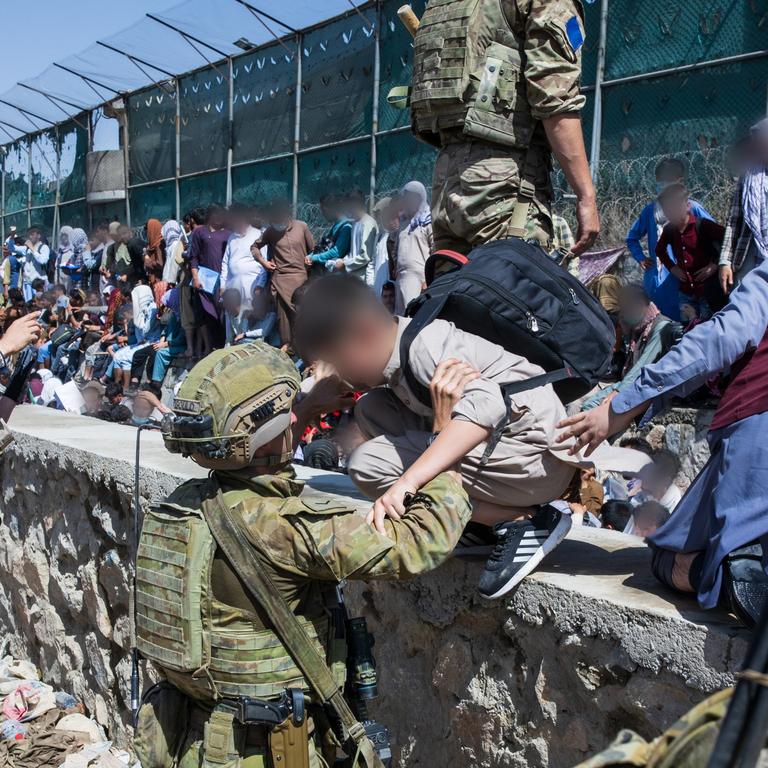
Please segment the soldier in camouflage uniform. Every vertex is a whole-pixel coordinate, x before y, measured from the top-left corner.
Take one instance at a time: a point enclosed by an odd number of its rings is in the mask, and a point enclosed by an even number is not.
[[[579,0],[430,0],[415,37],[413,77],[410,100],[414,134],[440,149],[434,172],[432,203],[435,247],[464,252],[485,242],[517,235],[537,240],[547,249],[552,235],[550,174],[553,150],[577,198],[578,239],[573,252],[578,255],[594,242],[600,227],[581,128],[580,113],[586,99],[580,94],[581,49],[584,39],[583,10]]]
[[[133,745],[144,768],[194,768],[213,766],[228,768],[317,768],[334,763],[339,745],[319,699],[268,611],[222,546],[216,515],[230,516],[293,618],[294,613],[340,691],[346,672],[346,655],[329,620],[329,595],[343,579],[405,579],[436,567],[452,552],[472,511],[457,475],[442,474],[413,497],[402,520],[386,520],[386,536],[378,532],[342,500],[304,495],[292,469],[292,404],[301,382],[294,366],[286,355],[261,343],[218,350],[195,366],[183,383],[174,402],[175,416],[164,424],[165,446],[212,470],[209,479],[188,481],[148,513],[143,524],[137,559],[136,628],[138,649],[158,670],[164,680],[145,694]],[[240,717],[246,700],[259,700],[263,709],[278,705],[287,690],[305,693],[308,705],[304,728],[282,739],[282,725],[269,726]],[[377,759],[359,760],[346,765],[381,766]]]

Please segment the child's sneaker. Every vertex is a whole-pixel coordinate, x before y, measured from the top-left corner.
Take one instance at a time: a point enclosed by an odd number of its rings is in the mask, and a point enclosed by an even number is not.
[[[536,568],[545,556],[550,552],[567,536],[572,524],[570,509],[565,502],[554,502],[540,507],[531,518],[505,523],[498,524],[495,529],[498,539],[496,547],[486,565],[479,582],[480,595],[488,599],[495,599],[508,593]]]
[[[453,553],[454,557],[475,556],[486,556],[492,553],[498,541],[498,536],[493,527],[470,521],[465,528]]]

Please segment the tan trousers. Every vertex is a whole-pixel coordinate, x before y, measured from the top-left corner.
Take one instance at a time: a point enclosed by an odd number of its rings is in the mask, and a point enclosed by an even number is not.
[[[572,479],[576,468],[559,460],[538,437],[530,414],[524,414],[508,428],[485,466],[479,465],[486,446],[482,443],[462,461],[460,468],[465,489],[471,498],[505,507],[526,508],[560,498]],[[349,475],[358,488],[371,499],[381,496],[426,449],[431,427],[426,420],[406,408],[389,389],[379,388],[364,395],[356,404],[355,418],[363,434],[369,439],[352,454],[348,462]]]

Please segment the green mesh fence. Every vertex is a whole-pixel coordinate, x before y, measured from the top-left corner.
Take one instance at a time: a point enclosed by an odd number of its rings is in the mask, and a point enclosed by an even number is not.
[[[53,232],[55,212],[55,206],[49,206],[30,210],[30,225],[39,227],[45,236],[50,238]]]
[[[257,204],[262,205],[274,199],[291,199],[293,174],[293,158],[281,159],[234,167],[232,171],[232,192],[233,200],[242,203],[253,205]]]
[[[328,144],[360,136],[370,132],[372,119],[375,10],[367,9],[364,13],[368,24],[357,14],[335,21],[305,35],[303,41],[301,124],[301,148]]]
[[[60,206],[60,219],[61,223],[74,227],[79,227],[87,230],[90,226],[88,210],[85,201],[76,202],[64,204]]]
[[[364,190],[369,189],[371,168],[371,149],[370,140],[366,139],[359,142],[302,154],[299,158],[299,203],[317,203],[321,196],[327,193],[339,193],[356,186]]]
[[[294,141],[297,67],[295,43],[290,43],[287,50],[278,44],[233,61],[233,147],[234,163],[291,153]]]
[[[175,195],[175,182],[171,181],[153,185],[149,185],[131,189],[129,195],[131,214],[131,222],[134,227],[141,226],[151,217],[165,219],[175,217],[176,212]]]
[[[176,161],[176,133],[175,129],[176,115],[176,94],[154,87],[129,96],[128,102],[129,168],[130,184],[138,184],[173,177],[175,173]]]
[[[226,196],[226,174],[223,170],[218,172],[180,179],[179,185],[181,210],[186,211],[199,206],[206,206],[212,203],[223,203]]]
[[[678,0],[610,0],[606,57],[606,79],[612,79],[766,49],[766,24],[768,20],[768,0],[697,0],[693,2]],[[592,13],[600,13],[596,2]]]
[[[62,201],[72,201],[86,197],[86,155],[88,151],[88,131],[83,125],[70,122],[59,126],[60,167],[60,196]]]
[[[55,129],[51,129],[33,137],[30,144],[31,164],[31,203],[33,207],[49,205],[53,205],[56,199],[58,151]]]
[[[410,133],[404,132],[382,136],[377,139],[377,177],[376,186],[379,196],[397,191],[409,180],[420,180],[430,190],[434,160],[437,153],[435,149],[417,140]]]
[[[379,111],[379,128],[383,131],[410,125],[410,114],[408,110],[403,110],[392,108],[386,100],[389,92],[393,87],[410,85],[412,68],[413,44],[411,35],[404,27],[397,16],[397,10],[403,4],[398,0],[387,0],[382,4],[381,15],[380,48],[380,88]],[[424,0],[416,0],[410,4],[417,15],[422,16],[425,6]]]
[[[229,117],[227,71],[227,65],[217,65],[215,69],[208,68],[180,79],[181,99],[180,105],[181,117],[180,142],[181,172],[185,174],[221,168],[226,165],[229,130]]]
[[[181,211],[227,198],[227,149],[232,144],[231,199],[262,204],[275,197],[293,197],[295,180],[300,211],[315,228],[322,224],[317,203],[322,194],[359,187],[369,194],[373,169],[376,197],[390,193],[412,178],[430,184],[435,152],[409,136],[409,112],[392,109],[385,98],[392,87],[410,83],[413,42],[395,15],[402,0],[386,0],[302,33],[300,53],[295,38],[272,44],[232,59],[232,125],[229,121],[229,64],[225,61],[178,78],[178,94],[172,84],[145,89],[127,96],[131,224],[139,227],[149,216],[176,216],[176,120],[178,100],[181,175],[179,186]],[[715,212],[722,212],[730,185],[726,164],[727,148],[766,112],[768,93],[768,41],[768,0],[609,0],[600,139],[601,160],[596,174],[607,241],[618,242],[631,219],[652,193],[653,168],[662,155],[673,154],[685,160],[693,192]],[[8,145],[3,159],[4,225],[25,227],[30,219],[53,223],[57,161],[60,168],[61,224],[125,217],[123,202],[85,207],[85,166],[88,138],[86,115],[58,127],[58,146],[54,132],[46,131]],[[587,147],[592,139],[601,1],[585,3],[586,40],[581,54],[587,103],[582,116]],[[380,74],[375,169],[371,167],[377,19],[379,23]],[[299,54],[301,58],[298,177],[294,179],[294,145]],[[568,213],[573,200],[560,172],[556,172],[557,207]],[[696,64],[685,72],[643,77],[658,71]],[[422,15],[426,0],[413,0],[415,13]],[[711,61],[747,55],[739,61]]]
[[[28,205],[29,185],[29,144],[26,139],[22,139],[8,146],[4,159],[4,172],[5,212],[18,212],[26,209]]]

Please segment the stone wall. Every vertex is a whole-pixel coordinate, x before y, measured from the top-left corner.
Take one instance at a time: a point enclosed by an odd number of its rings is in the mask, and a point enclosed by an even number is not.
[[[480,563],[452,561],[432,574],[406,584],[364,583],[347,589],[353,612],[365,614],[377,639],[381,697],[371,710],[392,729],[399,766],[570,766],[611,739],[617,728],[630,727],[649,737],[711,691],[728,683],[745,650],[744,635],[722,615],[700,613],[692,601],[680,601],[659,590],[648,574],[648,551],[639,541],[608,532],[578,531],[558,549],[553,558],[509,599],[490,604],[480,601],[475,589]],[[129,742],[128,692],[130,635],[128,570],[135,429],[31,407],[18,408],[11,421],[17,440],[0,461],[0,627],[14,655],[36,662],[48,682],[77,694],[118,743]],[[203,474],[195,465],[166,453],[157,434],[144,434],[141,473],[142,501],[160,497],[186,477]],[[345,477],[312,473],[308,493],[351,493]]]
[[[707,436],[715,411],[710,409],[676,408],[665,412],[654,418],[641,428],[631,430],[626,434],[641,436],[648,440],[652,447],[668,449],[680,458],[681,470],[676,481],[682,490],[686,489],[703,467],[709,458],[710,453],[707,441]]]

